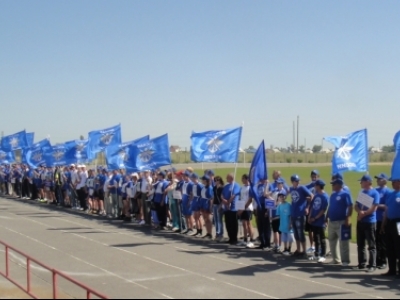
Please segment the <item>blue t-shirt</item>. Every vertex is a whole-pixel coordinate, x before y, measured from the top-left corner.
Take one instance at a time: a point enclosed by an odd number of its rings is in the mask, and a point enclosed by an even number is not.
[[[201,192],[201,199],[208,200],[212,199],[214,196],[214,191],[212,186],[206,187],[208,186],[203,186]]]
[[[376,188],[376,189],[380,196],[380,205],[386,205],[386,200],[388,196],[392,191],[387,187],[382,188],[380,187],[378,188]],[[382,222],[384,217],[385,209],[380,208],[378,207],[376,214],[377,220],[378,222]]]
[[[393,191],[388,195],[386,200],[387,212],[387,218],[390,220],[400,219],[400,192]]]
[[[277,209],[277,216],[281,217],[280,218],[280,226],[279,231],[282,233],[290,233],[290,229],[291,219],[290,220],[291,214],[291,204],[290,204],[286,202],[279,205]]]
[[[199,198],[201,195],[201,191],[203,187],[204,186],[200,183],[193,183],[192,189],[192,193],[194,198]]]
[[[311,211],[310,218],[316,218],[321,211],[326,211],[328,207],[328,202],[329,202],[328,198],[328,194],[324,192],[324,193],[321,194],[317,193],[314,197],[311,203]],[[325,212],[322,216],[317,219],[310,225],[314,226],[319,227],[324,227],[326,218]]]
[[[186,182],[184,181],[182,185],[182,200],[185,201],[189,201],[190,195],[192,194],[193,186],[193,182],[190,181]]]
[[[230,206],[230,210],[229,208],[225,208],[233,212],[237,211],[236,204],[239,199],[240,195],[241,188],[240,187],[237,183],[232,183],[234,184],[226,184],[222,192],[222,197],[226,200],[230,200],[230,199],[233,195],[235,196]]]
[[[118,186],[119,184],[120,176],[118,175],[113,175],[110,181],[109,180],[109,185],[114,186]],[[117,188],[113,187],[109,189],[110,194],[114,194],[113,195],[117,194]]]
[[[342,221],[346,220],[348,213],[348,208],[353,205],[353,202],[350,194],[343,190],[339,191],[341,192],[334,192],[330,197],[329,206],[327,215],[330,221]]]
[[[367,191],[363,190],[362,192],[367,195],[373,198],[373,205],[379,205],[380,199],[379,193],[374,189],[372,189]],[[363,218],[361,221],[363,223],[376,223],[377,221],[376,212],[373,212],[372,214],[368,216]],[[362,211],[366,211],[370,209],[366,207],[357,202],[357,207]]]
[[[156,203],[161,203],[165,200],[164,193],[168,186],[169,186],[169,182],[165,180],[161,181],[160,181],[154,185],[155,191],[154,197],[153,201]]]
[[[297,188],[293,188],[293,187],[290,188],[290,192],[292,200],[291,214],[292,218],[297,218],[304,217],[306,214],[306,210],[308,202],[307,197],[311,197],[312,193],[304,186],[298,186]]]

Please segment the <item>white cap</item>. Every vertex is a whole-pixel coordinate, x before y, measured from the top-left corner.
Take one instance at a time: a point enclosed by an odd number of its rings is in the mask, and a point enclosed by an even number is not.
[[[86,166],[84,165],[82,165],[81,168],[86,168]]]
[[[133,177],[139,178],[139,177],[138,173],[134,173],[130,176]]]
[[[75,164],[71,164],[70,167],[75,167]]]

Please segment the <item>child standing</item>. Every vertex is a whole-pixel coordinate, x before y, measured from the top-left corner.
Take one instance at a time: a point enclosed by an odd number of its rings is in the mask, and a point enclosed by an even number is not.
[[[282,254],[286,256],[290,256],[292,244],[294,240],[292,228],[291,223],[291,205],[286,200],[286,193],[287,192],[283,191],[278,193],[278,201],[282,203],[278,206],[275,219],[280,219],[280,226],[279,230],[281,233],[281,238],[284,245],[284,250]]]

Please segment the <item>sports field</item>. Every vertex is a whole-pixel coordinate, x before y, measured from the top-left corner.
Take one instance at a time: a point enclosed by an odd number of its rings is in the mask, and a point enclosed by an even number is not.
[[[269,178],[272,178],[272,172],[275,170],[280,170],[284,179],[289,182],[292,175],[296,174],[300,176],[302,184],[307,184],[311,182],[310,175],[312,170],[317,169],[320,173],[320,177],[327,183],[326,192],[329,194],[333,193],[330,185],[331,175],[331,167],[323,166],[325,167],[308,167],[305,164],[304,167],[289,167],[273,168],[269,168]],[[363,173],[348,172],[343,174],[344,175],[345,183],[350,189],[352,193],[353,201],[357,198],[357,196],[360,191],[360,184],[358,180],[362,177]],[[371,165],[369,173],[371,176],[375,176],[381,173],[386,173],[389,177],[391,170],[391,166],[387,165]],[[222,176],[225,180],[227,173],[233,173],[234,169],[215,169],[217,175]],[[240,184],[240,179],[243,174],[248,174],[249,169],[237,168],[236,181]],[[356,226],[353,226],[353,240],[355,243],[355,236]],[[356,214],[353,214],[353,224],[356,224],[357,220],[355,219],[357,218]],[[194,170],[199,173],[204,172],[201,170]],[[388,187],[392,188],[391,187],[390,182]]]

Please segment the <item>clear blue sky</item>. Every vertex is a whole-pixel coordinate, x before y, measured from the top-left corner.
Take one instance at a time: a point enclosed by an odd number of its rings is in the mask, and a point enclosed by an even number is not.
[[[400,128],[399,116],[400,98],[400,1],[318,1],[206,1],[202,0],[84,1],[27,1],[1,0],[0,5],[0,103],[1,111],[0,128],[6,135],[25,129],[36,132],[36,142],[50,134],[53,142],[62,142],[77,138],[94,129],[100,129],[121,123],[125,141],[149,134],[154,137],[169,132],[171,143],[189,147],[191,131],[231,128],[245,122],[242,146],[257,145],[265,138],[267,145],[284,146],[292,141],[292,123],[299,114],[301,119],[300,143],[307,139],[307,147],[317,144],[327,135],[342,135],[365,127],[369,129],[370,146],[391,144],[394,135]]]

